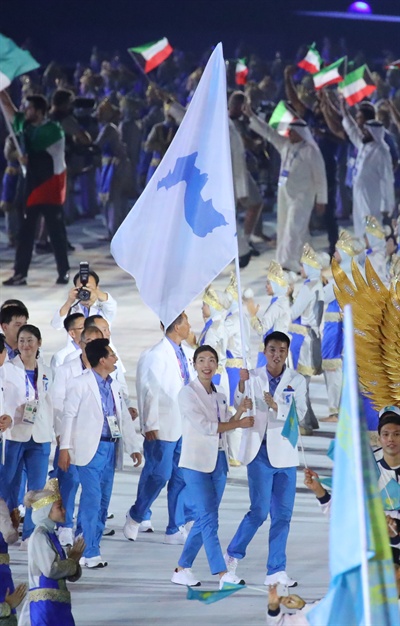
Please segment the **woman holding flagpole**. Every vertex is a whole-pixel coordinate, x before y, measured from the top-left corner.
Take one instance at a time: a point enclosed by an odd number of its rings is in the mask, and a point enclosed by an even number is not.
[[[235,415],[229,419],[227,397],[216,390],[212,380],[218,366],[218,355],[213,347],[206,345],[198,347],[194,354],[194,365],[198,377],[181,390],[178,398],[182,419],[182,449],[179,464],[182,468],[189,499],[195,508],[196,517],[171,580],[174,583],[187,586],[200,586],[199,582],[191,571],[191,567],[203,543],[212,575],[219,574],[219,584],[221,589],[224,583],[244,584],[244,581],[227,571],[218,536],[218,511],[226,483],[228,468],[228,460],[226,432],[241,428],[251,428],[255,419],[251,416],[241,417],[247,410],[252,408],[252,402],[248,397],[243,398]]]

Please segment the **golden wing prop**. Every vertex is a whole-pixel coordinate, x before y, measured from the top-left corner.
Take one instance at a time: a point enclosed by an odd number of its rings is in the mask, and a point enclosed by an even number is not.
[[[385,406],[392,404],[398,404],[400,400],[400,377],[399,373],[400,343],[400,288],[398,292],[394,287],[389,291],[378,276],[367,257],[365,265],[365,279],[356,262],[352,260],[352,282],[336,261],[332,260],[332,270],[336,285],[334,289],[336,297],[341,308],[348,304],[352,306],[355,337],[356,358],[359,379],[360,383],[371,399],[374,406],[378,410]]]

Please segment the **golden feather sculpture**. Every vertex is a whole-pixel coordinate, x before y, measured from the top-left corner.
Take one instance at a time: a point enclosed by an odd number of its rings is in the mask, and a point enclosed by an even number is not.
[[[368,258],[365,259],[365,279],[354,259],[352,263],[353,283],[334,258],[332,262],[332,271],[336,285],[334,289],[336,297],[341,308],[348,304],[352,307],[354,326],[357,369],[360,383],[378,411],[387,405],[400,405],[400,283],[396,274],[392,278],[390,289],[385,286],[373,268]]]

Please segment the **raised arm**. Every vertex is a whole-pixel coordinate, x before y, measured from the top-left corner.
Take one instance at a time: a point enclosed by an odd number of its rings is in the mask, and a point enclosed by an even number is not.
[[[301,100],[298,95],[296,87],[293,80],[293,74],[297,67],[289,65],[285,67],[284,74],[285,93],[287,100],[289,100],[292,106],[302,119],[307,111],[307,107]]]

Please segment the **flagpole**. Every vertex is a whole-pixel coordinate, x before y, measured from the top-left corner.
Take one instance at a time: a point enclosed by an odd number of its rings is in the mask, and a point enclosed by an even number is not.
[[[304,466],[307,470],[308,468],[308,466],[306,460],[304,447],[302,437],[300,430],[300,425],[297,419],[298,430],[300,445],[301,450],[302,450]]]
[[[356,372],[356,368],[354,342],[354,332],[351,306],[347,304],[344,308],[344,344],[347,351],[346,355],[349,365],[350,410],[351,416],[355,458],[356,502],[359,520],[359,530],[362,549],[361,552],[361,567],[362,589],[363,601],[365,609],[364,622],[365,626],[372,626],[371,621],[371,613],[369,583],[367,549],[368,545],[367,540],[367,534],[365,510],[365,494],[362,467],[362,463],[361,440],[358,405],[358,398],[356,392],[358,388]]]
[[[140,64],[137,60],[134,54],[128,49],[128,52],[135,64],[138,68],[140,72],[144,77],[148,83],[150,85],[154,84],[152,82]]]
[[[243,368],[247,370],[246,348],[245,339],[244,316],[244,312],[242,298],[242,293],[240,273],[239,258],[239,250],[237,245],[235,259],[235,267],[237,284],[238,296],[239,319],[241,342]],[[253,402],[253,409],[246,412],[248,416],[254,414],[255,406],[254,407],[255,399],[253,398],[252,387],[250,381],[246,381],[245,386],[246,394]]]

